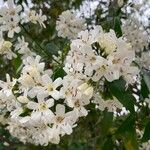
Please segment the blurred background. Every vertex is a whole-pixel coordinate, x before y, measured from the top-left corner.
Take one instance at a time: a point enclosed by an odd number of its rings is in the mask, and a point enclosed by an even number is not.
[[[145,28],[148,33],[149,31],[150,7],[150,0],[85,0],[15,0],[15,3],[22,5],[23,9],[27,9],[32,8],[37,11],[42,10],[44,15],[48,16],[48,20],[44,23],[46,24],[46,28],[44,29],[39,26],[33,24],[29,24],[25,26],[28,31],[32,37],[32,39],[36,40],[40,45],[46,49],[48,56],[52,57],[52,55],[58,55],[58,51],[69,50],[68,44],[70,42],[66,39],[59,38],[55,29],[56,25],[56,21],[61,13],[66,10],[70,9],[74,11],[77,15],[86,19],[89,29],[92,24],[101,25],[107,32],[111,29],[115,30],[118,37],[122,36],[122,31],[121,29],[122,21],[134,16]],[[50,144],[46,147],[36,146],[28,144],[25,145],[9,135],[9,134],[1,125],[0,130],[0,149],[3,150],[40,150],[56,150],[94,150],[101,149],[108,150],[114,149],[119,150],[125,150],[124,145],[122,141],[122,136],[125,137],[124,128],[120,129],[123,134],[115,139],[113,138],[111,133],[115,130],[117,126],[123,124],[126,117],[122,113],[122,117],[119,117],[114,124],[113,119],[113,115],[112,113],[96,111],[93,104],[90,114],[85,118],[81,118],[78,123],[78,127],[74,129],[74,131],[71,135],[63,137],[59,145]],[[11,61],[7,60],[7,62],[0,57],[0,78],[1,80],[5,78],[5,74],[9,71],[12,76],[18,76],[18,68],[21,64],[21,60],[19,57]],[[56,76],[63,76],[63,72],[61,66],[56,66]],[[34,41],[27,37],[27,41],[35,48],[33,49],[38,49]],[[44,61],[48,67],[52,68],[51,61],[43,57]],[[0,7],[6,1],[0,0]],[[26,34],[23,30],[21,35]]]

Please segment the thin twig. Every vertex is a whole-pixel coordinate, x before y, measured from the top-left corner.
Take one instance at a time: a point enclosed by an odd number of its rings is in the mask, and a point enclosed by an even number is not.
[[[30,38],[30,40],[31,38],[33,42],[41,49],[44,54],[44,55],[48,56],[47,53],[46,53],[44,48],[42,48],[42,47],[32,36],[22,24],[20,22],[20,25],[24,30],[26,33]],[[55,58],[51,57],[52,61],[53,60],[60,65],[60,64]]]

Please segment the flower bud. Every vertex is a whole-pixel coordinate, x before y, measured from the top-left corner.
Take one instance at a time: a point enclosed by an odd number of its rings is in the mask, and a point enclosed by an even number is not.
[[[86,89],[83,94],[87,96],[88,96],[89,100],[93,95],[93,87],[90,87]]]
[[[29,99],[25,96],[20,96],[16,99],[21,103],[28,103],[29,101]]]
[[[89,86],[87,83],[85,83],[81,84],[81,85],[76,88],[81,91],[85,91]]]

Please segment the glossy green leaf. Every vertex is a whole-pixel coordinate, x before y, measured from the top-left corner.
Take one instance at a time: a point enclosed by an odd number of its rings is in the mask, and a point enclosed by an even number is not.
[[[142,139],[142,142],[146,142],[146,141],[150,140],[150,120],[146,125]]]
[[[131,112],[133,113],[135,112],[134,107],[135,99],[133,95],[132,94],[131,90],[125,88],[127,87],[124,85],[126,85],[125,81],[121,78],[118,80],[114,81],[110,83],[111,82],[107,82],[107,85],[109,89],[113,96],[115,96],[123,105],[125,107]]]

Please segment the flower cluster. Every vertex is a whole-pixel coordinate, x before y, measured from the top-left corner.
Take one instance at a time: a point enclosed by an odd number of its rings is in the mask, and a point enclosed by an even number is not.
[[[56,29],[58,32],[58,36],[61,37],[65,38],[67,37],[69,39],[75,39],[80,31],[84,30],[85,28],[85,20],[77,17],[72,12],[68,10],[63,12],[62,13],[59,17],[58,21],[56,23]]]
[[[0,30],[3,31],[8,31],[8,37],[13,38],[14,34],[14,33],[18,33],[22,30],[21,29],[18,24],[19,24],[19,23],[21,19],[21,18],[19,14],[20,13],[22,9],[21,5],[15,6],[13,2],[13,0],[8,0],[6,5],[3,6],[0,10],[0,25],[1,23],[0,28]]]
[[[64,70],[69,74],[73,74],[83,79],[91,79],[96,82],[97,81],[98,81],[103,77],[105,77],[107,81],[111,82],[112,81],[118,79],[122,76],[126,80],[127,84],[131,84],[134,82],[133,77],[134,76],[138,74],[139,72],[138,68],[133,65],[133,62],[135,58],[135,53],[131,48],[130,44],[127,43],[122,37],[118,38],[116,37],[115,33],[112,29],[109,33],[104,32],[101,26],[95,26],[94,29],[88,30],[83,31],[79,33],[78,39],[72,41],[71,45],[71,49],[68,54],[65,65]]]
[[[92,102],[100,111],[116,112],[123,109],[123,106],[116,97],[109,93],[108,97],[103,95],[105,83],[111,82],[120,78],[121,76],[126,82],[126,86],[135,83],[135,79],[139,74],[139,68],[134,64],[136,52],[148,46],[148,36],[135,22],[127,22],[123,25],[122,30],[124,34],[123,37],[117,37],[114,30],[110,30],[109,32],[105,32],[101,26],[90,26],[89,29],[86,28],[85,19],[77,18],[74,13],[69,10],[63,12],[59,17],[56,23],[56,28],[59,37],[70,39],[70,51],[64,54],[63,51],[58,51],[58,56],[50,56],[54,70],[57,65],[55,63],[61,63],[66,74],[65,76],[61,77],[55,74],[52,69],[47,69],[45,63],[41,61],[41,57],[35,53],[30,48],[30,44],[26,41],[24,36],[14,36],[15,33],[19,33],[22,27],[25,31],[26,29],[23,25],[31,22],[34,24],[38,24],[43,27],[46,27],[44,23],[47,19],[40,9],[38,14],[33,10],[23,11],[21,5],[16,6],[13,2],[13,0],[8,0],[0,10],[0,54],[5,56],[8,60],[18,56],[15,54],[21,55],[22,61],[23,64],[19,67],[22,69],[19,77],[15,79],[6,74],[6,82],[0,80],[0,115],[0,123],[5,124],[11,135],[17,138],[24,143],[32,143],[36,145],[42,145],[46,146],[50,143],[58,144],[62,136],[69,135],[73,132],[73,128],[77,126],[78,118],[87,116],[89,111],[86,106]],[[140,62],[142,66],[149,70],[150,62],[148,52],[143,52],[141,55]],[[9,38],[14,38],[15,40],[8,41],[2,37],[6,33]],[[118,3],[119,7],[122,7],[124,1],[120,0]],[[149,97],[145,100],[149,108],[150,105]],[[41,47],[45,55],[48,53]],[[36,41],[36,44],[40,46]],[[65,60],[63,65],[64,58]]]
[[[41,26],[45,28],[46,28],[45,24],[43,22],[47,20],[47,17],[44,15],[42,15],[42,11],[40,8],[39,13],[39,14],[34,10],[28,10],[24,12],[26,13],[22,14],[21,18],[22,16],[22,23],[26,23],[31,22],[35,24],[39,23],[40,25]]]
[[[1,31],[0,36],[0,55],[4,56],[8,59],[13,59],[11,58],[16,57],[16,54],[11,50],[12,46],[12,43],[9,41],[4,40],[2,33]]]
[[[78,79],[73,76],[65,76],[64,79],[60,78],[53,80],[52,74],[53,76],[52,70],[45,70],[45,64],[42,62],[40,62],[40,56],[36,56],[35,58],[31,57],[28,57],[23,61],[24,65],[21,74],[20,78],[11,80],[7,73],[6,79],[7,78],[6,82],[1,81],[0,84],[1,89],[0,93],[1,113],[5,113],[9,112],[10,115],[8,116],[6,124],[8,124],[7,128],[13,136],[18,137],[23,143],[28,142],[36,144],[46,145],[50,142],[55,143],[59,143],[60,137],[66,134],[71,134],[73,129],[76,125],[77,119],[82,116],[87,116],[88,112],[85,107],[87,105],[90,103],[90,99],[93,94],[93,88],[86,82]]]
[[[21,36],[23,37],[19,37],[18,36],[17,41],[15,44],[15,51],[16,51],[20,54],[21,54],[23,59],[28,57],[29,56],[35,56],[36,54],[30,50],[29,45],[29,43],[25,41],[25,37]]]
[[[143,50],[145,46],[146,47],[147,47],[149,43],[149,37],[147,33],[148,32],[145,32],[142,26],[137,19],[130,19],[126,20],[123,24],[122,29],[124,36],[127,40],[130,44],[131,43],[133,50],[135,50],[135,52],[139,52]]]
[[[114,112],[118,109],[120,109],[120,111],[123,107],[123,106],[114,96],[113,99],[104,100],[104,98],[102,98],[102,96],[97,93],[97,95],[96,93],[92,102],[96,104],[96,108],[97,108],[102,111],[104,111],[106,108],[108,112]]]
[[[45,27],[44,23],[43,22],[47,19],[45,15],[42,15],[42,11],[40,10],[39,14],[37,13],[33,10],[22,12],[22,6],[20,5],[15,5],[13,1],[14,0],[8,0],[0,9],[0,30],[1,36],[0,34],[1,39],[0,44],[0,54],[5,56],[8,59],[12,59],[13,57],[17,57],[17,56],[13,51],[13,45],[15,45],[15,52],[16,50],[19,54],[23,55],[23,59],[25,57],[34,55],[34,53],[30,51],[29,47],[27,41],[26,43],[24,37],[18,37],[18,41],[17,43],[13,43],[9,41],[5,41],[3,37],[3,33],[4,35],[6,31],[9,38],[13,38],[15,33],[19,33],[21,30],[21,25],[24,23],[33,22],[34,24],[38,23],[42,26]]]
[[[138,59],[139,63],[140,66],[146,68],[144,69],[150,70],[150,51],[145,51],[144,53],[144,50],[141,54],[141,57]]]
[[[150,140],[146,141],[148,142],[140,143],[139,150],[149,150],[150,148]],[[137,128],[136,130],[137,136],[138,134],[138,139],[142,139],[142,137],[144,133],[144,131]]]

